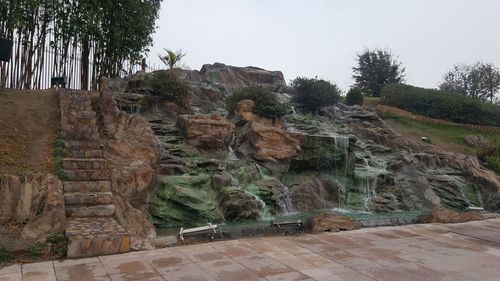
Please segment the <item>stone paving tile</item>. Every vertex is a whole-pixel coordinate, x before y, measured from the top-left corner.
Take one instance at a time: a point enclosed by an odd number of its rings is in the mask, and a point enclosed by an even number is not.
[[[244,266],[238,263],[232,259],[222,259],[224,260],[219,260],[203,262],[197,264],[201,267],[207,272],[218,280],[223,281],[232,281],[239,280],[237,281],[252,280],[265,280],[264,278],[260,278],[255,272],[253,272]]]
[[[20,264],[17,264],[13,265],[7,266],[3,268],[0,268],[0,275],[15,273],[17,273],[21,272],[21,266]]]
[[[22,281],[22,273],[20,272],[13,272],[15,273],[10,273],[0,274],[0,281]]]
[[[357,270],[359,272],[365,275],[377,280],[392,281],[399,281],[403,280],[408,281],[434,280],[439,281],[466,281],[460,279],[456,276],[452,276],[448,273],[434,270],[430,268],[418,264],[412,263],[408,263],[404,264],[400,264],[396,266],[392,267],[387,266],[374,268],[361,268]]]
[[[199,266],[195,264],[191,263],[192,264],[186,264],[159,269],[159,272],[164,279],[168,281],[195,280],[204,281],[208,281],[217,280]]]
[[[291,271],[293,272],[282,273],[274,275],[268,276],[267,275],[266,280],[271,281],[298,281],[315,280],[306,275],[298,271]]]
[[[314,268],[310,269],[300,271],[308,276],[309,276],[315,280],[322,281],[342,281],[344,280],[340,277],[322,268]]]
[[[79,281],[92,280],[109,280],[108,274],[105,269],[103,265],[98,261],[97,262],[79,263],[72,264],[66,265],[60,265],[55,267],[55,271],[57,280]]]
[[[54,268],[52,262],[40,262],[42,263],[26,264],[22,266],[22,281],[52,281],[56,279]]]
[[[198,263],[210,261],[220,260],[230,258],[227,256],[222,252],[214,248],[210,247],[201,247],[199,248],[180,248],[180,251],[192,261]]]
[[[257,274],[262,277],[266,277],[283,273],[286,273],[294,271],[293,269],[282,263],[268,256],[260,254],[256,254],[254,255],[242,256],[234,258],[237,262],[246,267]]]
[[[473,237],[486,237],[491,240],[495,239],[494,233],[499,234],[496,227],[500,224],[500,219],[487,221],[450,225],[420,225],[366,229],[343,233],[281,237],[270,237],[246,239],[218,242],[91,258],[8,266],[0,269],[0,281],[150,281],[197,281],[291,280],[310,281],[318,280],[371,281],[414,281],[418,280],[457,281],[500,281],[498,270],[500,263],[500,244]]]

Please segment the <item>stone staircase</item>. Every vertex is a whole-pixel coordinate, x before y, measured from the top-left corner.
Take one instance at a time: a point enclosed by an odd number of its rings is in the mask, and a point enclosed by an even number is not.
[[[104,144],[100,137],[97,114],[92,105],[93,93],[85,91],[77,91],[61,90],[60,95],[61,119],[61,136],[65,143],[67,155],[62,164],[69,181],[64,182],[64,193],[67,222],[66,229],[66,235],[69,239],[67,256],[71,258],[92,256],[119,253],[129,251],[130,245],[130,234],[114,219],[115,207],[111,190],[110,173],[103,155]]]

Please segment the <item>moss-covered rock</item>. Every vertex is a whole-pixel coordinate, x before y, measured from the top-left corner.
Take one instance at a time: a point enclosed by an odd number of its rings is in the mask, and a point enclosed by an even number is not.
[[[260,219],[261,215],[260,215],[265,206],[263,202],[259,200],[256,196],[242,189],[234,187],[225,187],[221,192],[219,201],[222,210],[227,221],[254,220]]]
[[[321,171],[330,170],[334,170],[341,174],[350,174],[354,169],[354,165],[355,159],[353,151],[355,139],[343,136],[311,135],[304,135],[304,138],[301,144],[301,151],[292,160],[290,166],[290,171],[301,172],[311,170]]]
[[[223,220],[223,215],[218,205],[217,194],[210,186],[210,175],[204,174],[194,176],[185,175],[179,176],[166,176],[161,178],[161,187],[156,194],[156,199],[153,207],[151,211],[155,224],[162,225],[195,225],[210,222],[219,222]]]

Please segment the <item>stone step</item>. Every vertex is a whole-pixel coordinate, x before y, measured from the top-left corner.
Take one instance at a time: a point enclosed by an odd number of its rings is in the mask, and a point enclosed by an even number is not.
[[[78,124],[85,125],[96,125],[97,123],[97,118],[95,117],[67,117],[63,116],[62,118],[61,116],[61,124],[63,124],[63,128],[64,127],[68,125],[74,125]]]
[[[111,190],[111,182],[109,181],[82,181],[80,182],[64,182],[63,184],[65,193],[86,192],[110,192]]]
[[[64,193],[65,201],[65,205],[83,205],[87,204],[92,205],[104,205],[111,204],[113,195],[111,192],[76,192],[72,193]]]
[[[66,226],[66,235],[68,238],[68,243],[67,258],[78,258],[114,254],[128,252],[130,249],[131,236],[116,220],[110,217],[92,218],[76,218],[68,219]]]
[[[100,149],[84,149],[72,148],[68,148],[70,149],[66,149],[67,155],[70,158],[102,158],[103,156],[103,151]]]
[[[98,126],[95,124],[62,124],[62,128],[61,126],[63,132],[72,133],[77,133],[84,132],[89,133],[89,134],[98,132]]]
[[[115,205],[111,204],[105,205],[66,205],[66,217],[102,217],[113,216],[115,211]]]
[[[67,170],[65,169],[64,171],[71,181],[106,181],[110,179],[110,171],[105,169],[99,169],[77,170]]]
[[[101,142],[99,141],[78,140],[77,140],[67,140],[69,141],[64,141],[65,145],[66,148],[71,149],[75,148],[80,149],[100,149],[101,147]]]
[[[63,169],[72,170],[81,170],[102,169],[106,169],[107,167],[107,162],[105,159],[101,158],[64,158],[62,161]]]
[[[99,139],[99,132],[80,130],[62,130],[61,133],[61,137],[65,140],[79,140],[98,141]]]

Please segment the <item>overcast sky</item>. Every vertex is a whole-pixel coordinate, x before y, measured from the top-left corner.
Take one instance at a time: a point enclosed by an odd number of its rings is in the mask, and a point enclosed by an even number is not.
[[[271,70],[282,70],[287,81],[297,76],[320,77],[336,83],[345,91],[352,83],[352,68],[355,64],[356,54],[366,48],[389,48],[397,55],[406,68],[407,83],[424,87],[437,87],[444,73],[457,63],[471,63],[479,60],[500,65],[500,0],[286,0],[164,0],[158,23],[158,29],[154,37],[155,44],[149,56],[153,60],[163,48],[180,49],[188,53],[183,62],[192,69],[200,69],[203,64],[218,62],[239,66],[255,66]]]

